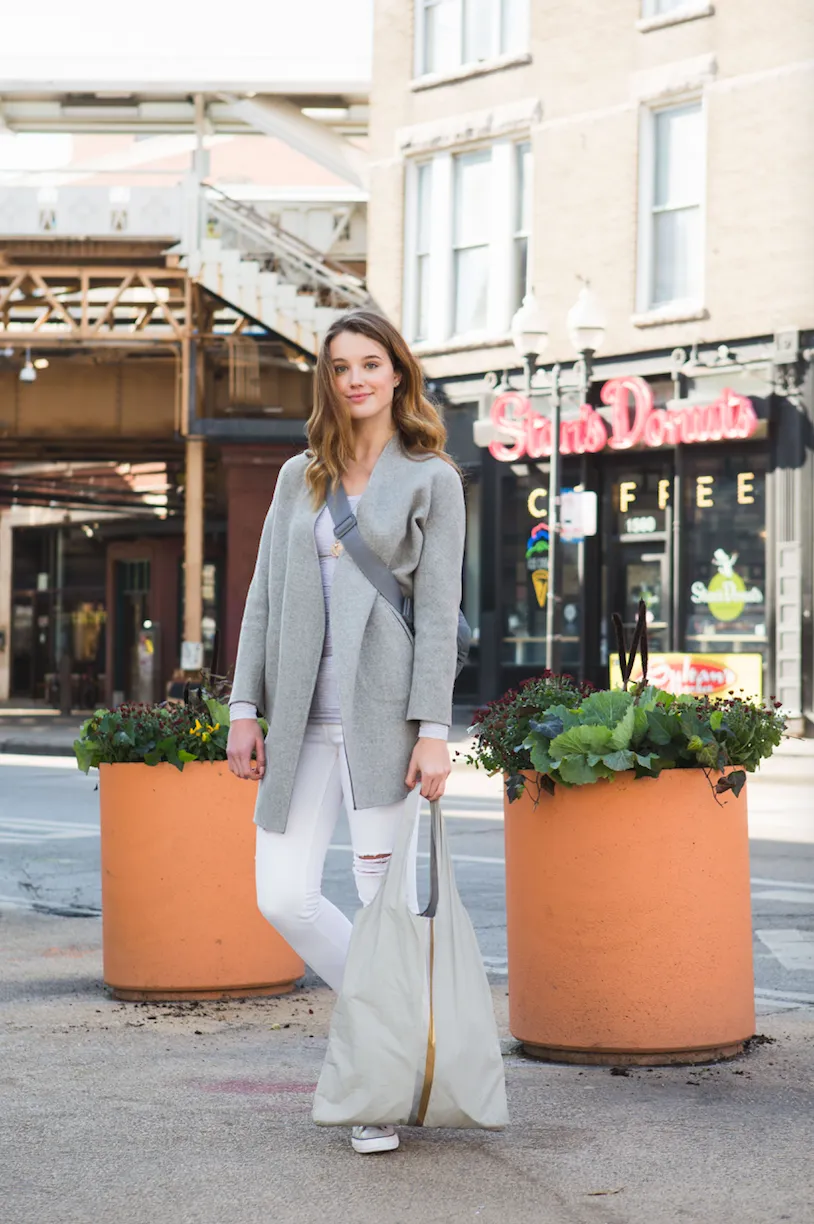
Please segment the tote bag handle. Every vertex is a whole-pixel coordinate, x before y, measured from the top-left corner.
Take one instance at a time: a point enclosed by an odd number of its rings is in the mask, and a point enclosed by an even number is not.
[[[383,905],[391,910],[405,906],[405,881],[414,826],[413,819],[405,818],[400,823],[396,840],[383,888]],[[447,869],[448,851],[440,800],[433,800],[431,804],[430,847],[430,894],[428,904],[421,917],[435,918],[439,897],[439,872]]]

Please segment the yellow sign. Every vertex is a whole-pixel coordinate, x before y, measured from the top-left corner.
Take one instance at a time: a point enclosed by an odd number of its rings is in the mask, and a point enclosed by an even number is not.
[[[541,608],[545,607],[547,598],[549,578],[549,570],[540,568],[531,572],[532,579],[538,603]]]
[[[656,687],[677,695],[687,694],[723,697],[732,689],[736,695],[762,701],[762,656],[756,653],[742,654],[722,654],[666,653],[649,655],[648,682]],[[613,655],[610,665],[610,683],[612,688],[622,688],[621,673],[617,657]],[[631,677],[632,684],[639,681],[642,675],[640,659],[636,661]]]

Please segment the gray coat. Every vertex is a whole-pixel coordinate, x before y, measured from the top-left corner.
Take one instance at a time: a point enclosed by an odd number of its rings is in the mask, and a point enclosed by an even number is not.
[[[404,592],[413,596],[415,639],[392,605],[363,576],[347,552],[340,553],[335,569],[330,608],[335,673],[355,808],[393,804],[408,795],[405,779],[420,720],[450,724],[457,652],[456,644],[466,513],[461,480],[454,468],[436,456],[411,458],[395,434],[382,451],[356,509],[360,532],[368,544],[394,572]],[[296,769],[321,658],[325,629],[325,606],[314,532],[316,517],[304,477],[308,459],[303,452],[283,464],[261,536],[258,557],[243,614],[231,700],[253,702],[269,719],[266,772],[258,788],[254,822],[269,831],[285,831]]]

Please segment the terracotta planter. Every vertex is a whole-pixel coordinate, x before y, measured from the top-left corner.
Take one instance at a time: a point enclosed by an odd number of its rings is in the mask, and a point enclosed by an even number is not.
[[[528,790],[513,804],[505,802],[510,1029],[530,1054],[558,1061],[602,1064],[696,1062],[737,1055],[755,1028],[746,790],[716,798],[702,769],[665,771],[658,779],[635,779],[632,774],[543,796],[535,809]]]
[[[103,956],[105,984],[116,998],[158,1000],[220,998],[285,993],[304,972],[303,962],[271,927],[257,909],[254,873],[255,827],[252,816],[257,784],[240,780],[230,773],[226,762],[187,764],[181,773],[170,765],[117,764],[100,766]]]

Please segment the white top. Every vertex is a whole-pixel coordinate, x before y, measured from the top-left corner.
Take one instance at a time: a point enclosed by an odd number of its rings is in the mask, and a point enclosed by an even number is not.
[[[325,633],[323,651],[309,715],[309,721],[337,723],[341,721],[338,696],[333,664],[333,651],[330,626],[330,598],[337,557],[333,551],[335,540],[332,520],[326,505],[318,515],[315,522],[315,540],[320,566],[325,606]],[[447,740],[449,728],[444,724],[421,722],[419,726],[419,737]],[[230,707],[231,721],[257,717],[256,707],[248,702],[235,702]],[[351,507],[355,510],[361,494],[348,497]]]

